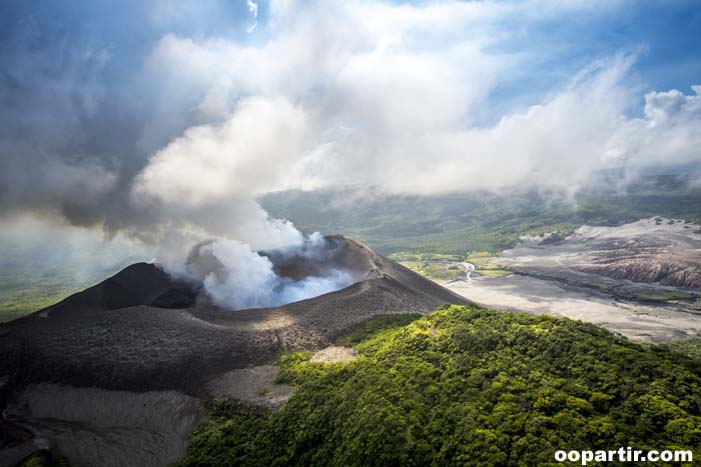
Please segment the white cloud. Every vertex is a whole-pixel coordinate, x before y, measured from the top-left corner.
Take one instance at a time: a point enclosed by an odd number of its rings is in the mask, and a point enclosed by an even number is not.
[[[20,216],[4,217],[0,229],[0,268],[12,271],[20,277],[25,275],[29,277],[39,274],[54,275],[56,281],[62,281],[70,287],[84,286],[86,281],[95,282],[115,273],[119,269],[137,261],[147,261],[152,259],[154,254],[153,249],[121,233],[109,235],[99,230],[79,227],[67,224],[56,218],[46,218],[35,213]],[[32,282],[27,282],[26,287],[30,288]]]
[[[696,85],[691,87],[694,94],[687,95],[677,90],[662,92],[650,92],[645,95],[644,117],[624,121],[617,129],[611,139],[616,142],[621,149],[621,156],[629,164],[635,166],[651,166],[659,164],[681,164],[701,161],[701,86]]]
[[[150,163],[135,180],[131,196],[135,203],[146,208],[155,207],[161,218],[154,219],[155,224],[160,221],[162,228],[160,243],[168,243],[166,250],[180,249],[181,257],[190,244],[213,237],[231,237],[247,243],[257,249],[265,249],[300,243],[301,235],[289,222],[272,219],[252,198],[252,194],[272,188],[304,148],[308,124],[305,112],[282,99],[252,97],[240,101],[231,117],[219,125],[203,125],[191,128],[183,135],[155,154]]]
[[[232,115],[222,125],[202,125],[190,128],[181,136],[155,154],[146,168],[135,181],[134,196],[196,208],[212,202],[217,202],[273,188],[276,181],[286,171],[286,167],[298,157],[304,147],[308,126],[306,113],[283,99],[252,97],[241,101]]]
[[[246,0],[247,7],[251,15],[252,21],[251,25],[247,29],[247,33],[253,32],[257,26],[258,7],[257,3],[251,0]]]
[[[529,65],[530,54],[509,55],[493,52],[493,43],[522,32],[505,30],[504,24],[527,23],[536,17],[564,15],[583,8],[596,8],[601,2],[566,2],[555,7],[549,2],[449,2],[412,6],[356,0],[351,2],[303,2],[276,0],[269,5],[268,41],[260,45],[246,45],[219,39],[196,40],[168,35],[163,37],[147,61],[150,71],[188,85],[190,94],[201,96],[198,108],[206,124],[194,126],[152,156],[149,164],[135,181],[133,196],[140,203],[155,203],[176,219],[184,219],[208,231],[242,240],[256,238],[255,229],[269,230],[267,243],[299,241],[298,233],[281,225],[268,228],[268,216],[250,201],[252,194],[294,187],[313,188],[343,184],[366,184],[401,193],[435,193],[532,185],[576,191],[598,170],[616,165],[637,169],[649,165],[700,160],[699,97],[675,91],[647,93],[644,115],[633,117],[644,90],[630,75],[635,55],[619,55],[596,61],[533,106],[508,112],[494,126],[477,126],[478,116],[502,77]],[[243,228],[240,214],[251,212],[255,221]],[[219,213],[204,220],[200,212]],[[238,220],[213,222],[212,217]]]

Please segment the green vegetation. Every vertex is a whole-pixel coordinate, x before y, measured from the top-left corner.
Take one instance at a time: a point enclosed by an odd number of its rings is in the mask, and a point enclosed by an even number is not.
[[[690,303],[701,300],[699,293],[680,290],[659,291],[654,293],[646,293],[639,290],[639,287],[613,285],[603,282],[597,282],[596,280],[575,278],[570,276],[564,276],[537,271],[526,271],[520,270],[519,274],[544,280],[555,281],[575,286],[597,290],[619,297],[631,300],[638,300],[652,302],[656,302],[660,304],[674,305],[683,302]]]
[[[602,225],[615,225],[655,216],[673,217],[701,224],[701,189],[680,189],[678,184],[662,184],[658,183],[630,188],[628,193],[592,191],[580,193],[572,199],[547,195],[534,191],[516,191],[506,194],[476,193],[435,196],[392,196],[372,194],[359,197],[355,191],[322,191],[310,192],[292,191],[269,194],[261,198],[262,205],[274,216],[288,219],[304,231],[319,231],[326,234],[341,233],[364,243],[385,254],[400,252],[413,253],[435,253],[464,256],[473,251],[500,252],[514,245],[520,236],[557,232],[550,241],[561,239],[583,224]]]
[[[670,291],[660,292],[655,294],[645,293],[631,293],[631,297],[643,300],[658,301],[663,301],[672,302],[680,300],[686,300],[695,299],[698,295],[690,292],[682,291],[678,291],[672,290]]]
[[[478,274],[488,276],[496,276],[510,274],[510,271],[499,265],[494,262],[494,255],[486,251],[479,251],[475,252],[472,252],[468,255],[466,260],[474,265]]]
[[[9,293],[0,293],[0,322],[6,322],[47,307],[60,301],[66,297],[68,293],[61,293],[55,294],[45,292],[43,288],[28,289],[13,291]]]
[[[464,278],[466,274],[455,263],[451,263],[435,261],[400,261],[401,264],[415,272],[437,282],[446,281]]]
[[[653,293],[646,293],[624,287],[610,287],[603,284],[592,283],[592,286],[601,290],[626,299],[639,300],[651,302],[655,302],[660,304],[675,305],[683,302],[691,304],[701,296],[697,293],[682,291],[676,291],[672,290]],[[588,287],[590,285],[583,285]]]
[[[39,450],[29,456],[19,463],[17,467],[69,467],[69,464],[66,459],[51,451],[45,450]]]
[[[465,278],[465,271],[460,268],[457,263],[465,261],[471,263],[476,267],[475,272],[481,275],[490,276],[497,276],[510,274],[510,271],[498,265],[494,261],[494,255],[486,251],[472,252],[465,256],[429,253],[422,253],[400,252],[390,254],[389,258],[400,263],[406,267],[426,277],[435,281],[447,281]]]
[[[389,255],[389,258],[395,261],[402,262],[420,262],[433,261],[456,262],[463,261],[464,257],[461,255],[452,255],[432,253],[399,252],[396,252]]]
[[[399,263],[415,272],[435,281],[447,281],[466,277],[465,274],[457,264],[465,259],[460,255],[452,255],[429,253],[395,252],[389,255],[389,258]]]
[[[701,361],[701,339],[691,339],[687,340],[675,341],[665,345],[675,351],[682,353],[690,357]]]
[[[701,444],[701,363],[664,347],[649,346],[622,339],[596,326],[553,317],[503,313],[477,308],[450,306],[401,326],[401,320],[391,323],[386,317],[355,332],[345,343],[355,343],[361,354],[355,361],[326,365],[309,362],[310,353],[291,354],[281,358],[281,380],[299,386],[289,402],[276,414],[234,405],[218,406],[194,434],[185,466],[226,465],[331,465],[342,466],[381,465],[556,466],[553,456],[556,450],[631,447],[639,449],[697,449]]]
[[[350,335],[340,340],[339,344],[347,347],[351,347],[378,335],[383,332],[390,331],[408,324],[422,317],[422,314],[407,313],[409,314],[399,314],[380,316],[366,323]]]
[[[59,258],[54,257],[46,259],[46,252],[35,252],[12,244],[0,246],[0,322],[8,321],[52,305],[111,276],[131,263],[141,259],[136,255],[119,263],[102,266],[102,259],[98,258],[62,259],[61,251],[56,253]]]
[[[56,303],[69,295],[85,288],[92,284],[88,282],[81,283],[69,278],[55,275],[38,274],[34,276],[29,274],[14,274],[10,271],[5,271],[4,273],[0,272],[0,322],[8,321],[49,306]]]
[[[24,242],[19,232],[11,234],[3,231],[0,243],[0,322],[8,321],[57,303],[68,296],[95,284],[114,274],[128,265],[143,260],[144,251],[120,252],[119,263],[113,253],[107,254],[99,246],[100,240],[87,233],[85,235],[72,233],[65,238],[62,233],[60,242],[53,244],[46,239],[40,240],[41,235]]]

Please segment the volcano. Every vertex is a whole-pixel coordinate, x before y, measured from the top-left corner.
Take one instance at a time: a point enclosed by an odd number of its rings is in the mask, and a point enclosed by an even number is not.
[[[356,280],[352,285],[323,295],[273,308],[248,309],[231,311],[214,304],[202,288],[190,282],[173,278],[154,264],[142,263],[133,264],[107,280],[26,317],[0,325],[0,376],[3,406],[12,405],[23,415],[8,421],[46,436],[76,460],[88,465],[96,461],[87,454],[76,454],[68,442],[41,430],[39,419],[51,418],[112,426],[151,423],[149,430],[156,432],[162,428],[178,431],[180,438],[192,427],[199,402],[211,400],[210,383],[233,371],[272,364],[282,353],[325,348],[377,315],[426,313],[445,303],[466,304],[464,298],[378,254],[369,248],[343,236],[326,236],[324,241],[332,246],[329,254],[316,258],[268,254],[278,275],[296,280],[330,267],[351,271]],[[182,453],[182,446],[170,447],[159,445],[153,457],[140,457],[113,465],[148,463],[155,465],[171,463]],[[104,416],[100,421],[92,420],[93,414],[76,415],[80,408],[90,404]],[[102,453],[123,447],[105,442]],[[157,402],[141,400],[156,392],[161,395]],[[165,413],[180,413],[176,422],[169,414],[166,422],[161,420]],[[128,411],[131,422],[122,420]],[[74,391],[70,402],[67,391]]]

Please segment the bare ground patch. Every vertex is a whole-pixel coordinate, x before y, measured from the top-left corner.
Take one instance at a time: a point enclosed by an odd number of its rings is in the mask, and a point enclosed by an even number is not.
[[[275,383],[280,367],[273,365],[258,366],[230,371],[210,381],[207,385],[207,390],[213,399],[235,399],[250,404],[274,409],[282,406],[291,396],[294,391],[292,386]]]
[[[357,350],[351,347],[331,346],[316,352],[309,361],[316,363],[323,363],[327,364],[351,361],[357,358],[359,354]]]
[[[491,278],[481,277],[466,281],[450,283],[445,286],[486,307],[498,310],[565,317],[598,325],[634,340],[653,343],[692,338],[701,336],[701,315],[677,311],[673,307],[644,305],[616,299],[610,295],[585,288],[575,287],[556,282],[518,275]]]
[[[176,391],[166,391],[138,393],[126,391],[116,391],[93,388],[79,388],[50,384],[41,384],[28,387],[6,409],[5,416],[22,426],[28,426],[34,435],[34,446],[52,447],[78,465],[122,466],[167,466],[176,462],[185,454],[189,433],[199,420],[201,413],[201,407],[197,400]]]

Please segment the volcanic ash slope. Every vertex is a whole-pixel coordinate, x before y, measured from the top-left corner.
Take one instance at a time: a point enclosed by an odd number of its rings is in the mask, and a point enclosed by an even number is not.
[[[0,379],[5,382],[0,389],[0,408],[5,410],[6,422],[28,428],[34,433],[34,445],[51,444],[70,460],[87,465],[107,465],[101,453],[128,449],[133,454],[117,465],[167,465],[184,452],[186,435],[201,409],[200,400],[215,397],[210,389],[214,383],[239,369],[271,364],[283,352],[323,349],[377,315],[429,312],[444,303],[465,304],[468,300],[381,256],[361,244],[341,236],[324,237],[331,253],[317,258],[268,255],[278,274],[295,281],[321,268],[336,267],[351,271],[358,281],[340,290],[275,308],[228,311],[214,305],[200,286],[174,279],[153,264],[137,263],[99,284],[29,316],[0,325]],[[100,423],[85,417],[85,400],[101,411]],[[177,426],[163,426],[161,414],[171,412],[179,415]],[[104,441],[103,449],[91,449],[94,440]],[[146,440],[138,446],[129,441],[138,438]],[[54,413],[60,406],[61,418]],[[151,437],[141,436],[147,430]]]

